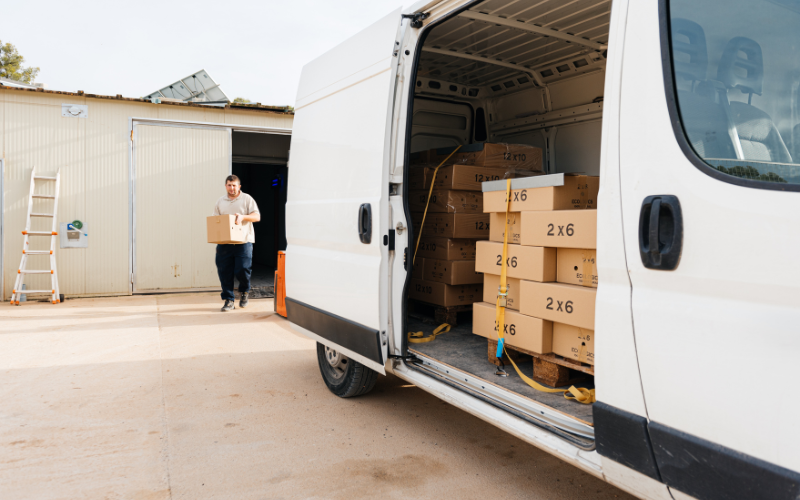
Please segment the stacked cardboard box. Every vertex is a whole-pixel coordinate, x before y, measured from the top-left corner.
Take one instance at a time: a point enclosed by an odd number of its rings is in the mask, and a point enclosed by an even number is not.
[[[509,287],[507,301],[505,333],[506,345],[541,354],[554,353],[576,362],[594,364],[594,326],[596,289],[598,282],[596,262],[596,201],[599,188],[599,178],[585,175],[564,175],[562,183],[543,177],[530,184],[534,187],[516,189],[512,183],[508,217],[506,221],[506,190],[499,185],[489,186],[484,194],[484,211],[490,214],[490,239],[476,244],[476,270],[484,273],[484,304],[475,304],[473,332],[494,341],[498,338],[494,317],[499,285],[504,231],[508,227],[507,275]]]
[[[422,225],[421,238],[414,263],[409,298],[441,306],[468,305],[483,300],[483,275],[475,268],[476,242],[489,239],[491,214],[484,212],[482,182],[490,180],[498,180],[515,176],[521,171],[541,174],[542,157],[540,148],[518,145],[485,143],[463,147],[451,157],[452,148],[436,149],[411,154],[409,176],[409,207],[412,214],[412,223],[417,232]],[[436,170],[446,158],[447,162]]]

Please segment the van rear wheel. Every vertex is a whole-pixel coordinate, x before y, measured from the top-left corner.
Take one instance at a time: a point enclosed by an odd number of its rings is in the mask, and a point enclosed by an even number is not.
[[[323,380],[331,392],[340,397],[345,398],[359,396],[367,393],[373,389],[377,380],[378,373],[362,364],[348,358],[339,351],[319,343],[317,343],[318,362]]]

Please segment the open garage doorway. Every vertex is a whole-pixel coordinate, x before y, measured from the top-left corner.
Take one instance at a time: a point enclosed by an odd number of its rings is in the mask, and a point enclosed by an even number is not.
[[[285,216],[287,168],[291,136],[251,132],[243,132],[234,130],[232,134],[232,173],[241,179],[242,191],[253,197],[259,208],[261,215],[261,221],[254,224],[256,242],[253,249],[253,272],[251,278],[251,296],[256,297],[272,296],[278,251],[285,250],[286,246]]]

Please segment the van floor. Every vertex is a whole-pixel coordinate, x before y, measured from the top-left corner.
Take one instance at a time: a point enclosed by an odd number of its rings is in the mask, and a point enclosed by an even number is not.
[[[459,316],[459,324],[447,333],[439,335],[433,342],[414,344],[409,344],[409,350],[417,354],[425,356],[458,369],[534,401],[541,403],[593,426],[593,413],[592,406],[565,399],[562,394],[554,394],[537,391],[526,384],[519,376],[510,364],[505,367],[509,377],[496,376],[497,367],[488,361],[488,343],[486,338],[472,334],[472,320],[460,321],[469,318],[468,313]],[[438,325],[433,321],[433,317],[415,312],[408,315],[408,328],[410,332],[422,331],[427,337]],[[532,377],[533,369],[532,359],[516,364],[525,376]],[[581,387],[594,388],[593,384],[588,381]]]

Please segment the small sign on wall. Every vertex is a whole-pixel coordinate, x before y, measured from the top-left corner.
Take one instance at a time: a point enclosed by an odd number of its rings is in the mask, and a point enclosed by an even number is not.
[[[59,224],[59,232],[60,248],[88,248],[88,235],[85,223],[76,219],[75,221],[67,223],[63,222]]]
[[[88,105],[62,104],[61,108],[62,110],[62,117],[75,118],[88,118]]]

